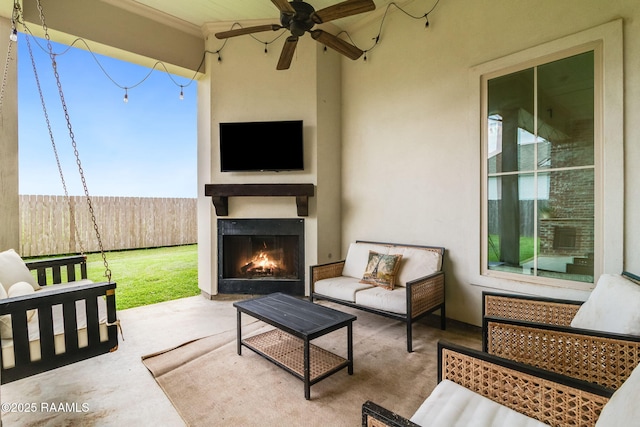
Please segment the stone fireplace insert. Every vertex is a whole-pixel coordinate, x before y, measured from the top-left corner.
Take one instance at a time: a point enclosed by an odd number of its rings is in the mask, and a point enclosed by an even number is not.
[[[275,292],[282,292],[292,295],[304,295],[305,284],[304,231],[304,219],[218,219],[218,292],[222,294],[269,294]]]

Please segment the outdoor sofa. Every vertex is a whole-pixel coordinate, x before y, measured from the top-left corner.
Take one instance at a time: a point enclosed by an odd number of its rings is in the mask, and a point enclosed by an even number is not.
[[[409,420],[369,400],[362,407],[362,427],[462,426],[489,427],[580,426],[615,427],[636,425],[640,415],[640,405],[636,404],[640,390],[640,367],[636,367],[632,374],[620,388],[616,390],[515,362],[482,352],[451,344],[438,342],[438,384]]]
[[[491,354],[615,389],[625,381],[640,361],[640,277],[624,271],[621,275],[605,274],[601,276],[586,302],[488,292],[483,292],[483,350]]]
[[[442,268],[445,249],[441,247],[412,245],[363,241],[358,241],[350,244],[345,260],[310,267],[310,300],[326,300],[401,321],[406,323],[407,351],[412,353],[412,323],[424,316],[440,309],[441,329],[446,328],[445,299],[445,276]]]
[[[82,255],[26,262],[12,249],[0,253],[0,326],[1,348],[0,354],[1,380],[3,384],[115,350],[118,346],[115,294],[116,282],[94,283],[87,279],[86,258]]]

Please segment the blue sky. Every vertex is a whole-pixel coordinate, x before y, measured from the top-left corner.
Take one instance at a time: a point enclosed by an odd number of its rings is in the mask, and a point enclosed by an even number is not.
[[[64,95],[88,188],[91,196],[176,197],[197,197],[196,81],[184,88],[184,100],[179,100],[180,84],[188,85],[191,80],[174,75],[175,84],[161,66],[156,68],[145,80],[151,69],[96,54],[97,61],[87,50],[52,43]],[[18,49],[19,156],[19,194],[63,195],[64,192],[53,152],[24,34],[19,34]],[[45,39],[30,38],[40,83],[69,194],[84,195]],[[117,86],[128,87],[128,103],[123,102],[125,91]]]

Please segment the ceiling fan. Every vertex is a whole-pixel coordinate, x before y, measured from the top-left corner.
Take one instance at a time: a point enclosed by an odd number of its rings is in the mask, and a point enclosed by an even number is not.
[[[320,29],[312,29],[316,25],[353,15],[374,10],[375,6],[373,0],[347,0],[316,11],[313,6],[301,0],[270,0],[280,11],[280,24],[269,24],[229,30],[214,34],[219,40],[237,36],[266,31],[275,31],[285,28],[292,32],[285,42],[277,66],[277,70],[284,70],[290,67],[299,37],[309,32],[313,39],[335,50],[353,60],[359,58],[364,52],[355,46],[335,36]]]

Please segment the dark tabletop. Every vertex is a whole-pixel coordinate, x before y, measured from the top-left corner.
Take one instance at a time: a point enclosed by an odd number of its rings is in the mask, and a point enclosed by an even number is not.
[[[311,339],[315,336],[320,336],[331,331],[341,328],[356,320],[356,316],[323,306],[282,293],[275,293],[254,299],[237,302],[233,304],[238,310],[279,328],[296,336]]]

